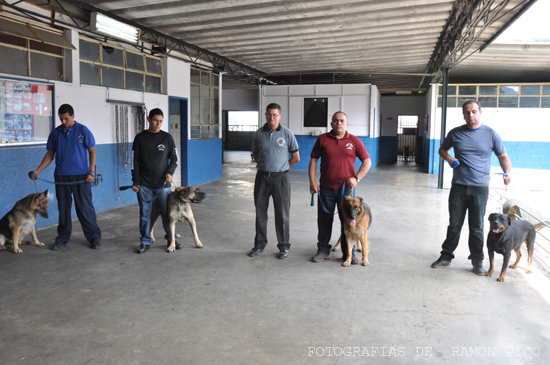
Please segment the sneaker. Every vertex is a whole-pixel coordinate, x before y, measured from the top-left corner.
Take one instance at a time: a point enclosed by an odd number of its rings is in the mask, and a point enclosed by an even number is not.
[[[330,259],[330,256],[327,254],[321,253],[323,252],[319,252],[312,257],[312,261],[317,263],[326,260]]]
[[[432,263],[431,267],[434,268],[438,269],[443,267],[445,266],[449,266],[451,263],[451,261],[452,260],[441,257],[439,259]]]
[[[142,243],[138,248],[137,251],[138,255],[139,254],[145,253],[150,247],[150,245],[146,245]]]
[[[278,259],[284,259],[288,258],[289,252],[289,250],[281,250],[277,256]]]
[[[264,252],[264,250],[262,249],[257,248],[253,248],[248,254],[249,257],[254,257],[259,255],[259,254]]]

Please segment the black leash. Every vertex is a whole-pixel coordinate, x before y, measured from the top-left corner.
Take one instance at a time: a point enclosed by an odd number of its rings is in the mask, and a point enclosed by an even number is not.
[[[332,213],[328,211],[328,210],[324,204],[321,197],[321,192],[320,190],[318,191],[319,197],[318,201],[319,199],[320,204],[324,211],[328,214],[336,214],[337,212],[336,213]],[[346,182],[350,179],[347,179],[343,182],[341,190],[340,198],[338,203],[341,204],[343,201],[345,190],[345,186]],[[311,206],[314,206],[314,193],[312,193],[311,196]],[[353,188],[352,191],[352,196],[355,196],[355,188]]]

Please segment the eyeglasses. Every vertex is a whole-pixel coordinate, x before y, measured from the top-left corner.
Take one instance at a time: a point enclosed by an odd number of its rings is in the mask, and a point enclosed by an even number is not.
[[[276,118],[281,114],[269,114],[267,113],[265,114],[266,118]]]

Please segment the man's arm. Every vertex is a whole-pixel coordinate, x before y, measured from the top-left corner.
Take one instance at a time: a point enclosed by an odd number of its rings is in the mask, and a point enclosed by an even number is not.
[[[439,154],[441,158],[442,158],[451,165],[453,162],[453,161],[457,160],[457,159],[451,156],[448,151],[450,150],[446,150],[440,147],[439,150]]]
[[[359,170],[356,175],[358,179],[363,179],[372,165],[372,161],[369,157],[368,159],[362,160],[362,164]],[[355,177],[353,177],[349,179],[348,178],[347,185],[351,188],[355,187],[358,183]]]
[[[510,174],[512,169],[512,164],[507,153],[504,153],[496,157],[499,159],[499,163],[506,176],[504,176],[504,184],[506,185],[510,184],[511,180]]]
[[[95,147],[92,147],[88,149],[89,157],[90,168],[89,172],[95,175],[96,156],[96,152]],[[88,174],[85,181],[88,182],[92,182],[94,181],[94,177],[92,175]]]
[[[254,162],[256,162],[257,164],[258,160],[258,153],[253,153],[253,158]]]
[[[310,193],[313,194],[318,192],[320,188],[319,189],[319,185],[316,182],[316,176],[318,159],[312,158],[311,158],[309,163],[308,172],[310,184]]]
[[[294,151],[296,152],[291,153],[291,157],[289,161],[289,167],[291,167],[300,161],[299,151]]]
[[[33,177],[31,173],[29,173],[29,177],[33,180],[36,180],[36,178],[44,169],[50,165],[53,160],[55,155],[55,151],[48,150],[45,155],[42,161],[35,171],[34,172],[35,175]]]

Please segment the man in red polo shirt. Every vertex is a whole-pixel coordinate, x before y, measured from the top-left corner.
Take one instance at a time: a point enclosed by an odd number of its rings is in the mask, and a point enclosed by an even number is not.
[[[330,243],[335,206],[337,205],[340,222],[343,218],[340,207],[342,200],[342,189],[344,189],[344,197],[350,195],[351,191],[367,173],[371,166],[371,161],[369,155],[360,139],[346,131],[348,124],[346,114],[340,111],[333,114],[331,125],[332,130],[319,136],[312,151],[308,170],[310,185],[310,193],[319,193],[317,226],[318,224],[318,252],[312,257],[312,262],[320,262],[329,258],[331,247]],[[347,246],[345,236],[341,233],[341,244],[343,255],[347,257]],[[317,162],[321,157],[321,165],[320,184],[316,183]],[[357,173],[355,169],[356,157],[363,163]],[[358,264],[357,258],[353,255],[352,264]]]

